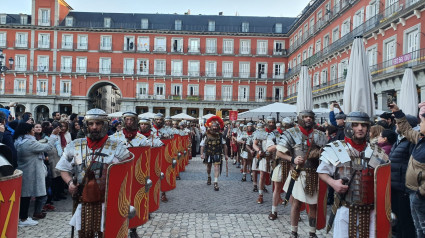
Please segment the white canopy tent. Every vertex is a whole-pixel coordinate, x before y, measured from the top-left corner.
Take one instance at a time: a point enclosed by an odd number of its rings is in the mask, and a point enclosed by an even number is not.
[[[210,114],[205,115],[200,118],[204,119],[208,119],[207,120],[213,116],[215,116],[215,115],[210,113]]]
[[[125,112],[115,112],[107,115],[109,116],[107,117],[112,118],[118,118],[123,116],[121,115]]]
[[[142,118],[150,119],[155,118],[153,117],[157,114],[150,112],[145,112],[147,113],[139,114],[139,116],[137,117]]]
[[[175,115],[171,117],[172,119],[187,120],[194,120],[197,119],[193,117],[189,115],[188,115],[185,113],[181,113],[176,115]]]
[[[279,113],[279,117],[295,117],[296,115],[296,107],[297,106],[288,104],[275,102],[277,103],[275,103],[271,104],[261,107],[248,111],[241,113],[239,113],[238,118],[239,119],[257,119],[269,116],[273,116],[277,118],[279,120],[277,117]]]

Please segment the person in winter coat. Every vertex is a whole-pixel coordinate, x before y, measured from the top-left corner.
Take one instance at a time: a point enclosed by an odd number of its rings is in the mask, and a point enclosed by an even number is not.
[[[402,238],[406,238],[415,237],[415,230],[410,209],[410,204],[408,191],[405,185],[406,172],[410,156],[415,144],[408,141],[401,133],[397,125],[396,126],[396,131],[398,135],[397,141],[394,144],[389,155],[389,158],[391,162],[391,205],[392,211],[396,216],[398,221],[394,227],[393,225],[393,237]],[[406,118],[409,124],[413,129],[418,125],[418,119],[415,117],[410,115],[406,115]]]
[[[407,140],[415,145],[411,154],[406,172],[406,186],[409,192],[409,194],[411,209],[413,219],[416,230],[417,237],[425,237],[425,164],[425,140],[423,136],[425,133],[425,114],[421,114],[420,131],[413,130],[407,120],[404,113],[400,110],[396,104],[393,103],[389,105],[395,117],[398,129]]]
[[[23,172],[22,181],[21,199],[19,217],[19,226],[27,226],[36,225],[39,223],[28,217],[29,206],[31,197],[36,197],[36,200],[34,212],[34,218],[42,218],[41,210],[46,200],[41,198],[46,196],[45,178],[46,176],[47,170],[44,163],[44,152],[50,151],[54,146],[55,141],[59,139],[57,136],[51,136],[48,141],[48,143],[41,143],[36,140],[34,136],[34,124],[20,123],[16,129],[14,136],[15,142],[15,147],[17,151],[18,163],[17,169],[21,170]],[[53,130],[52,134],[57,135],[60,129]]]

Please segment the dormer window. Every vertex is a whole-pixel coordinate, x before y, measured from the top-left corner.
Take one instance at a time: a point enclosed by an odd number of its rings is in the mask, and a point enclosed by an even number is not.
[[[148,24],[148,19],[141,19],[141,29],[148,29],[149,23]]]
[[[215,31],[215,21],[209,21],[208,27],[208,31],[212,32]]]
[[[6,24],[6,16],[8,15],[4,14],[0,14],[0,24]]]
[[[276,23],[275,28],[275,33],[282,33],[282,24],[280,23]]]
[[[20,20],[20,24],[22,25],[26,25],[28,21],[28,16],[26,15],[21,15]]]
[[[182,21],[180,20],[175,20],[175,30],[181,30],[182,28]]]
[[[39,9],[38,21],[39,25],[44,26],[50,26],[50,9]]]
[[[247,22],[243,22],[242,25],[242,32],[249,32],[249,23]]]
[[[73,17],[66,17],[65,20],[65,26],[72,27],[73,25]]]
[[[106,28],[110,28],[111,26],[111,18],[104,18],[104,27]]]

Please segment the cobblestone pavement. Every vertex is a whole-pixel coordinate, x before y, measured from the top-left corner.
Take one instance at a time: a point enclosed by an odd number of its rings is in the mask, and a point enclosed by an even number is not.
[[[260,205],[255,202],[259,194],[252,191],[252,185],[249,174],[246,182],[241,182],[241,173],[229,160],[229,177],[225,176],[225,164],[223,168],[223,173],[219,179],[220,192],[213,191],[213,186],[206,186],[206,169],[199,158],[194,158],[186,168],[186,171],[180,174],[181,180],[177,182],[177,188],[167,193],[169,202],[161,204],[159,210],[151,215],[151,219],[144,225],[137,230],[140,237],[284,237],[290,237],[290,221],[289,217],[290,207],[278,206],[278,220],[270,221],[267,217],[271,209],[271,186],[267,186],[270,192],[264,194],[264,203]],[[55,203],[58,209],[54,212],[49,212],[46,218],[40,221],[37,226],[19,228],[18,237],[70,237],[71,228],[68,224],[71,216],[71,200],[69,199]],[[307,213],[302,212],[299,228],[299,237],[308,237]],[[322,230],[317,232],[319,237],[331,237]]]

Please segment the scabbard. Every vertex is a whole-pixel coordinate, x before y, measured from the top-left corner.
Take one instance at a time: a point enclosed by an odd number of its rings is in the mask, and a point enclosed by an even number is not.
[[[295,181],[292,177],[289,185],[288,190],[287,192],[286,190],[286,194],[283,202],[283,204],[285,207],[289,201],[290,197],[291,196]]]

